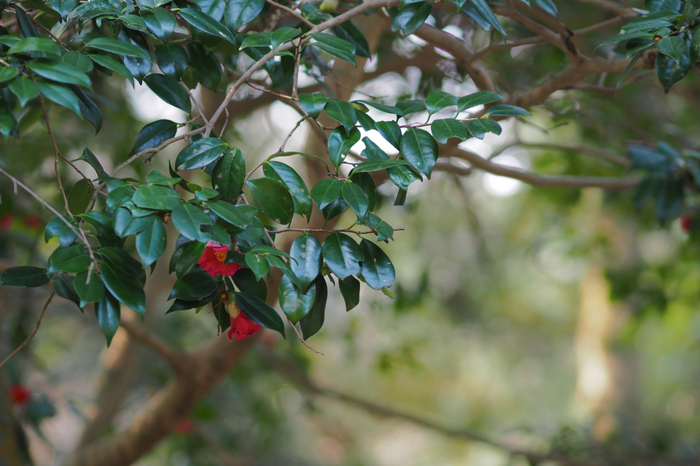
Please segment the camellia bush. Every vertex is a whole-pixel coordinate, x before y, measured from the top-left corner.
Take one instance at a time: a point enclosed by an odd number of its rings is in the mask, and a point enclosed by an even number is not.
[[[664,225],[684,215],[684,229],[695,232],[693,200],[700,188],[700,151],[682,141],[640,141],[606,120],[611,146],[631,140],[602,154],[614,169],[582,168],[544,175],[503,165],[463,147],[462,142],[500,134],[515,118],[527,123],[545,111],[558,118],[557,93],[573,90],[616,93],[641,85],[649,71],[667,94],[695,69],[700,53],[700,0],[649,0],[645,2],[520,0],[451,0],[444,2],[390,0],[301,2],[264,0],[0,1],[0,117],[1,235],[22,217],[29,229],[45,226],[42,239],[59,243],[47,258],[34,257],[1,270],[0,285],[7,287],[53,287],[41,316],[55,295],[93,312],[109,346],[120,327],[164,357],[178,374],[124,431],[90,439],[79,446],[66,464],[130,465],[161,440],[208,390],[238,363],[261,326],[304,343],[323,329],[329,286],[339,287],[348,312],[359,303],[361,285],[391,297],[397,273],[383,246],[400,238],[395,227],[377,214],[379,186],[390,183],[395,206],[403,206],[415,185],[434,182],[438,172],[466,177],[479,170],[541,186],[635,190],[627,201],[643,212],[647,203],[654,204],[656,219]],[[206,309],[200,316],[237,344],[220,337],[203,349],[181,354],[156,339],[140,323],[121,319],[123,307],[144,318],[152,305],[144,290],[157,263],[166,263],[172,276],[167,313]],[[232,135],[242,106],[257,99],[262,103],[280,102],[296,110],[298,119],[276,153],[245,154]],[[105,113],[117,87],[138,84],[184,114],[183,120],[158,119],[124,133],[115,112]],[[428,70],[415,93],[385,98],[359,88],[365,80],[410,67]],[[43,138],[41,156],[33,157],[37,167],[50,163],[54,177],[31,183],[33,168],[20,168],[27,138]],[[131,151],[102,155],[113,139],[101,141],[100,135],[115,126]],[[286,147],[302,124],[316,141],[301,152]],[[38,202],[50,217],[21,210],[27,201]],[[85,144],[65,133],[67,123],[89,139]],[[518,450],[534,464],[549,458]],[[167,169],[144,170],[144,162],[161,162]],[[546,46],[548,53],[528,55],[534,48]],[[566,22],[587,23],[569,29]]]

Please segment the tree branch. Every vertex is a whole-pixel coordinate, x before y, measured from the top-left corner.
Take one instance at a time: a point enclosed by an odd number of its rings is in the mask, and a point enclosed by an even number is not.
[[[25,341],[0,363],[0,368],[1,368],[17,355],[33,338],[38,331],[42,320],[45,313],[54,296],[55,296],[55,292],[52,292],[45,304],[38,318],[34,329],[30,335],[25,339]]]

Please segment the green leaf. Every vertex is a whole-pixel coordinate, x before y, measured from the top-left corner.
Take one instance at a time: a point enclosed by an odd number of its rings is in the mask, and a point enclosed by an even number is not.
[[[72,214],[76,215],[84,213],[88,206],[94,191],[94,189],[86,179],[81,179],[76,182],[67,195],[68,205]]]
[[[368,198],[360,186],[355,183],[349,182],[345,182],[342,188],[342,197],[355,212],[360,219],[364,218],[368,211],[369,205]]]
[[[319,210],[321,210],[334,201],[341,197],[343,187],[344,183],[339,180],[331,178],[325,178],[316,184],[311,191],[311,197],[316,203]]]
[[[158,7],[150,11],[143,8],[140,13],[149,31],[159,39],[162,40],[169,40],[176,26],[176,21],[173,15],[164,8]]]
[[[22,54],[44,56],[48,56],[51,58],[60,58],[61,52],[57,44],[51,40],[39,37],[27,37],[17,42],[8,50],[7,54]]]
[[[506,33],[502,26],[498,20],[485,0],[470,0],[470,2],[480,15],[493,27],[505,37]]]
[[[78,99],[81,113],[95,128],[97,133],[101,129],[102,119],[102,113],[95,103],[91,100],[83,90],[76,86],[70,85],[71,91],[75,94]]]
[[[370,212],[369,214],[363,223],[369,226],[377,232],[377,241],[385,241],[389,239],[393,239],[393,227],[384,221],[375,214]]]
[[[91,84],[89,77],[81,70],[74,66],[59,62],[28,62],[27,65],[37,75],[49,80],[67,84],[81,85],[89,88]]]
[[[371,54],[368,42],[361,30],[350,21],[346,21],[333,28],[333,32],[340,38],[350,43],[355,46],[357,56],[369,58]]]
[[[167,314],[173,312],[186,310],[200,308],[211,302],[215,300],[217,296],[217,293],[212,293],[212,294],[200,300],[193,301],[177,299],[173,301],[173,303],[166,313]],[[229,316],[226,312],[220,309],[217,309],[218,306],[213,308],[214,313],[218,314],[220,312]],[[217,314],[217,319],[220,317]]]
[[[78,159],[86,162],[94,169],[98,176],[100,176],[104,173],[104,169],[99,161],[95,155],[89,148],[85,148],[81,155]]]
[[[322,248],[322,254],[328,267],[338,278],[343,279],[351,275],[360,273],[361,269],[360,263],[363,259],[363,255],[361,249],[353,239],[346,235],[341,233],[332,233],[324,240]]]
[[[177,247],[171,258],[169,265],[169,273],[175,272],[177,277],[181,278],[195,267],[202,256],[206,248],[206,244],[196,241],[188,241]]]
[[[310,312],[316,299],[316,287],[312,285],[304,292],[297,288],[289,277],[283,275],[280,281],[278,289],[280,305],[287,318],[294,324],[298,322]]]
[[[397,31],[401,30],[405,36],[413,34],[427,20],[431,13],[432,9],[432,4],[425,2],[416,2],[405,6],[397,12],[393,19],[392,26],[392,31]]]
[[[142,260],[144,267],[151,266],[165,251],[167,243],[167,238],[165,228],[163,222],[159,217],[154,215],[150,217],[151,221],[145,229],[136,235],[136,248]]]
[[[245,159],[241,151],[236,147],[224,153],[222,158],[218,161],[212,173],[212,187],[218,191],[220,199],[229,202],[235,202],[238,197],[241,193],[245,182],[246,168]]]
[[[457,138],[463,141],[470,137],[469,132],[465,124],[455,119],[440,119],[434,121],[431,125],[431,130],[432,134],[437,141],[445,145],[450,138]]]
[[[322,276],[318,276],[314,282],[314,286],[316,287],[316,299],[310,312],[300,321],[300,325],[304,338],[307,340],[318,332],[322,327],[324,322],[325,312],[328,294],[328,289],[325,280]]]
[[[147,51],[136,45],[118,40],[104,37],[100,37],[89,41],[85,44],[86,48],[104,51],[121,56],[129,56],[144,59],[142,60],[151,61],[151,56]]]
[[[174,284],[168,299],[179,299],[193,301],[200,300],[212,294],[217,290],[218,284],[218,280],[203,270],[189,272],[178,280]]]
[[[205,13],[193,8],[185,8],[178,11],[181,17],[186,20],[189,24],[203,32],[225,40],[236,46],[236,42],[234,37],[230,30],[225,27],[224,25]]]
[[[292,195],[294,206],[294,210],[297,214],[309,217],[312,213],[313,209],[313,202],[306,185],[301,176],[292,168],[284,163],[273,161],[263,163],[263,170],[266,177],[274,179],[285,185],[289,190]]]
[[[25,107],[29,101],[35,98],[39,95],[39,88],[34,82],[27,78],[20,76],[9,83],[9,90],[19,98],[21,107]]]
[[[196,87],[196,83],[200,83],[205,87],[216,92],[223,76],[221,65],[216,57],[213,53],[207,53],[203,45],[196,42],[191,42],[187,44],[188,70],[190,72],[185,74],[187,80],[185,84],[189,84],[192,88]]]
[[[121,275],[129,276],[137,280],[142,286],[145,285],[146,279],[146,275],[143,269],[142,264],[123,249],[114,247],[103,247],[96,253],[101,257],[110,265],[110,267]]]
[[[244,229],[248,227],[254,220],[258,210],[255,206],[245,205],[234,205],[224,201],[208,201],[207,206],[212,212],[225,221],[237,227]]]
[[[338,168],[343,162],[345,157],[354,145],[360,140],[361,134],[358,128],[353,127],[348,134],[343,127],[336,127],[331,133],[328,138],[328,148],[329,156],[334,167]]]
[[[72,244],[78,236],[76,232],[78,226],[76,221],[68,217],[59,218],[57,217],[50,221],[47,225],[44,234],[45,241],[47,242],[54,237],[58,237],[61,246],[68,246]],[[68,224],[72,225],[72,229]]]
[[[142,286],[137,279],[129,275],[119,273],[106,263],[102,263],[100,267],[102,279],[107,290],[122,303],[134,310],[143,320],[145,313],[146,297]]]
[[[115,217],[114,228],[116,234],[121,237],[126,237],[141,232],[149,226],[151,219],[156,214],[152,213],[151,215],[140,217],[132,216],[128,208],[122,207],[116,210]]]
[[[254,295],[263,301],[267,299],[267,284],[262,280],[257,279],[251,270],[243,268],[235,273],[232,278],[236,286],[240,290],[246,290],[246,292]]]
[[[361,276],[372,289],[379,290],[391,287],[395,279],[395,270],[393,265],[387,255],[375,244],[363,238],[360,244],[363,256]]]
[[[9,66],[5,66],[0,69],[0,84],[4,83],[13,79],[19,74],[19,69],[15,67]]]
[[[91,260],[85,249],[83,244],[76,244],[71,246],[57,248],[51,255],[48,261],[49,271],[51,274],[58,272],[79,273],[88,270],[91,264]]]
[[[354,168],[351,173],[353,174],[374,172],[396,167],[410,165],[404,160],[394,160],[388,159],[386,160],[370,160],[362,163]]]
[[[687,75],[692,65],[690,58],[690,46],[688,45],[680,60],[677,61],[671,57],[664,55],[658,55],[655,61],[655,68],[657,77],[664,88],[665,93],[668,93],[671,87],[677,82]]]
[[[501,126],[495,121],[490,119],[484,118],[479,119],[473,119],[468,122],[467,127],[470,133],[475,137],[479,139],[483,139],[486,133],[490,132],[500,136],[502,130]]]
[[[80,298],[76,292],[73,284],[74,280],[74,277],[69,275],[62,275],[57,277],[53,281],[53,287],[55,292],[58,296],[71,301],[75,303],[81,309]]]
[[[684,53],[686,49],[686,40],[677,36],[663,37],[657,44],[657,46],[659,53],[669,56],[675,60],[676,62],[680,62],[681,58]]]
[[[426,109],[424,101],[420,100],[406,100],[402,101],[398,101],[395,106],[400,109],[404,118],[411,114],[427,110]]]
[[[245,39],[242,42],[240,48],[242,50],[251,47],[264,47],[269,49],[271,45],[272,31],[264,31],[266,32],[255,33],[246,35]]]
[[[656,12],[662,10],[667,10],[676,12],[680,9],[681,4],[680,0],[646,0],[645,3],[646,9],[650,12]]]
[[[231,148],[226,142],[219,139],[211,138],[200,139],[194,142],[181,151],[176,158],[175,164],[177,171],[195,169],[204,167],[212,163]]]
[[[324,108],[328,99],[324,94],[317,93],[315,94],[303,94],[299,94],[299,102],[303,109],[313,118],[318,118],[321,112]]]
[[[78,0],[48,0],[47,3],[52,9],[59,13],[62,18],[66,18],[78,5]]]
[[[301,290],[304,292],[320,273],[322,262],[322,250],[321,243],[314,237],[307,235],[302,235],[295,239],[290,250],[290,255],[293,260],[290,261],[290,266],[293,272],[298,278],[301,285]]]
[[[155,185],[151,186],[140,186],[136,191],[132,199],[135,205],[144,209],[168,211],[173,210],[181,204],[180,196],[177,191],[169,187]]]
[[[401,152],[407,161],[420,172],[425,174],[429,179],[438,155],[438,147],[434,138],[427,132],[423,130],[415,128],[409,128],[403,135],[401,141]]]
[[[282,27],[275,30],[272,35],[270,43],[272,50],[276,50],[279,46],[296,38],[301,34],[301,30],[299,29],[288,27]]]
[[[383,138],[398,150],[400,150],[400,143],[402,135],[401,130],[397,122],[393,121],[380,121],[376,123],[377,131],[381,134]]]
[[[619,34],[609,38],[601,42],[596,48],[612,43],[620,42],[624,42],[635,39],[652,39],[654,35],[644,31],[638,31],[636,32]]]
[[[106,292],[103,297],[95,306],[95,312],[98,323],[106,338],[108,348],[119,327],[120,317],[120,304],[113,296]]]
[[[89,58],[97,64],[120,74],[126,78],[131,82],[132,86],[134,86],[134,76],[128,68],[121,63],[116,61],[111,58],[102,55],[94,54],[90,54]]]
[[[105,292],[105,287],[99,275],[95,271],[89,272],[88,271],[77,274],[73,283],[76,291],[81,301],[80,306],[82,307],[86,304],[92,302],[97,302],[103,299]],[[87,284],[87,278],[90,273],[90,280]]]
[[[357,122],[357,117],[354,108],[347,102],[336,99],[329,99],[326,104],[324,109],[329,117],[343,125],[346,131],[350,132]]]
[[[445,92],[437,90],[432,90],[429,94],[425,101],[426,108],[431,116],[432,115],[449,106],[457,105],[457,98]]]
[[[354,45],[347,41],[331,35],[329,34],[317,33],[308,34],[316,41],[310,45],[316,46],[329,53],[330,54],[349,62],[356,66],[356,50]]]
[[[511,105],[502,104],[498,104],[490,107],[486,112],[487,115],[496,116],[522,116],[526,115],[530,116],[531,114],[523,108]]]
[[[255,275],[256,279],[260,280],[261,279],[268,274],[270,270],[270,266],[268,262],[265,257],[250,253],[245,254],[245,261],[248,266]]]
[[[691,63],[696,63],[700,56],[700,28],[698,28],[692,33],[692,38],[690,44],[690,50],[689,54]]]
[[[191,111],[191,104],[189,96],[185,88],[177,81],[169,76],[158,74],[152,74],[145,77],[144,81],[149,88],[160,98],[167,103],[188,113]]]
[[[283,321],[274,309],[267,304],[266,302],[251,294],[242,292],[235,293],[237,303],[249,319],[262,326],[278,332],[286,338]]]
[[[475,107],[481,105],[483,105],[501,100],[503,97],[496,93],[489,91],[481,91],[459,98],[457,104],[459,113],[461,112]]]
[[[37,287],[49,283],[50,279],[46,269],[33,266],[20,266],[18,267],[11,267],[4,270],[0,275],[0,286],[25,287]]]
[[[257,17],[261,12],[265,4],[265,0],[229,0],[226,7],[224,20],[227,26],[231,28],[233,31],[237,31],[243,26],[247,24]]]
[[[133,147],[130,153],[132,155],[143,150],[157,147],[165,141],[174,137],[177,131],[177,124],[169,120],[157,120],[143,127],[137,136]]]
[[[395,115],[402,116],[402,110],[395,106],[391,106],[375,102],[364,100],[359,100],[355,101],[372,107],[385,113],[393,114]]]
[[[208,215],[198,208],[188,203],[179,203],[172,211],[172,220],[175,227],[181,234],[189,239],[200,241],[206,243],[207,239],[200,229],[201,225],[211,225],[212,222]]]
[[[292,196],[286,186],[279,182],[268,178],[259,178],[261,179],[248,180],[247,183],[256,202],[263,213],[276,223],[281,224],[287,224],[291,222],[294,212],[294,204]]]
[[[349,311],[354,308],[359,304],[360,296],[360,282],[354,276],[350,276],[344,279],[339,280],[339,288],[344,300],[346,307],[346,311]]]
[[[32,20],[27,13],[16,5],[14,5],[17,21],[17,25],[19,30],[22,37],[39,37],[39,33],[34,25]]]
[[[552,0],[532,0],[534,4],[553,16],[557,16],[557,8],[555,4],[554,4]]]
[[[180,80],[188,65],[188,58],[187,53],[184,48],[177,44],[173,43],[158,45],[155,50],[156,63],[162,72],[166,75],[176,80]]]

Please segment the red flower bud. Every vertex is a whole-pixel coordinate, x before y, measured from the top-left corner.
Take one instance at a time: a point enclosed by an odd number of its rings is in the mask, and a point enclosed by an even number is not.
[[[24,218],[24,222],[25,226],[31,229],[38,228],[43,224],[42,220],[39,216],[33,215]]]
[[[688,216],[683,216],[678,220],[680,221],[680,225],[683,232],[688,233],[690,232],[692,225],[692,218]]]
[[[9,231],[10,228],[14,221],[14,214],[10,213],[6,213],[1,219],[0,217],[0,231],[4,232]]]
[[[12,404],[15,405],[22,406],[26,404],[31,398],[31,393],[27,387],[23,385],[19,384],[11,384],[8,388],[8,395]]]

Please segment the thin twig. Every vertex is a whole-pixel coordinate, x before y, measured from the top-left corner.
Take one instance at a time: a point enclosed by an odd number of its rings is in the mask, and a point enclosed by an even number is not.
[[[303,337],[296,328],[289,318],[287,318],[288,321],[291,326],[296,334],[301,343],[307,348],[313,352],[320,355],[324,356],[325,355],[321,352],[316,350],[308,345]]]
[[[30,335],[26,338],[24,342],[0,363],[0,369],[8,362],[12,359],[30,342],[38,331],[43,317],[48,307],[52,300],[55,295],[55,291],[51,293],[51,294],[45,304],[38,318],[34,329]]]
[[[312,28],[316,25],[311,22],[306,18],[302,15],[294,10],[278,3],[272,0],[265,0],[270,4],[278,8],[291,14],[308,26]]]

